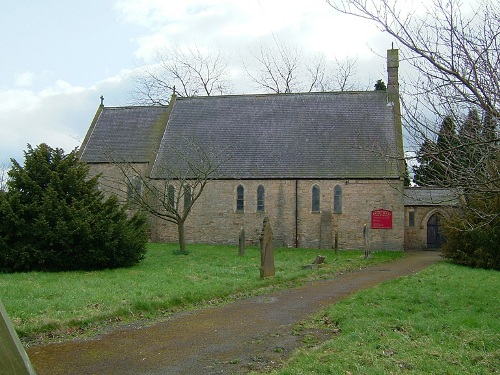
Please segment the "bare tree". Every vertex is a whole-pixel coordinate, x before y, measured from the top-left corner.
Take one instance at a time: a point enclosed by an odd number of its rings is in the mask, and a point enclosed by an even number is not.
[[[356,59],[348,58],[344,60],[335,59],[334,64],[329,64],[327,60],[323,54],[309,55],[302,52],[297,48],[276,40],[272,46],[261,45],[258,51],[252,54],[258,68],[253,70],[246,66],[247,73],[258,87],[272,93],[281,93],[327,91],[346,91],[351,90],[358,86],[354,83],[356,72]]]
[[[428,147],[423,152],[420,148],[420,157],[440,161],[448,176],[445,186],[459,188],[469,194],[487,196],[500,196],[498,122],[500,118],[500,3],[483,0],[472,0],[465,3],[457,0],[435,0],[420,13],[405,10],[407,3],[395,0],[326,0],[334,9],[342,13],[373,21],[379,28],[392,36],[400,48],[403,59],[413,67],[414,74],[403,81],[402,88],[403,120],[410,144],[417,148],[421,145],[435,143],[438,137],[441,123],[445,118],[451,118],[456,125],[465,123],[471,110],[477,111],[484,119],[475,122],[476,131],[463,132],[447,150],[441,150],[450,157],[441,160],[434,147]],[[493,217],[485,212],[478,212],[487,223]],[[488,137],[479,127],[486,123],[490,129]]]
[[[9,178],[8,173],[9,170],[12,164],[5,162],[4,163],[0,163],[0,192],[5,192],[7,188],[7,182]]]
[[[115,194],[121,196],[122,200],[128,201],[132,208],[142,210],[153,216],[177,226],[180,253],[186,254],[185,223],[194,205],[202,194],[207,184],[216,177],[217,172],[224,162],[228,159],[223,150],[208,150],[192,140],[184,140],[183,148],[169,147],[168,152],[169,157],[156,162],[150,174],[140,165],[121,161],[116,157],[113,164],[119,169],[121,176],[120,180],[121,184],[116,192],[116,183],[107,186],[115,186]]]
[[[356,80],[357,66],[357,58],[348,57],[343,60],[335,59],[334,72],[332,76],[332,81],[335,82],[334,89],[336,91],[352,91],[358,89],[359,86]]]
[[[229,60],[218,50],[201,48],[197,46],[184,48],[177,46],[172,48],[166,48],[156,51],[156,64],[147,66],[143,70],[143,74],[137,77],[138,86],[133,95],[135,101],[142,104],[156,104],[163,105],[168,104],[171,95],[175,92],[178,96],[185,97],[202,95],[207,96],[215,94],[223,94],[229,92],[229,85],[226,78],[226,72]]]
[[[261,45],[258,53],[253,53],[253,56],[259,66],[257,74],[251,73],[247,67],[247,72],[251,78],[259,87],[263,88],[267,91],[274,93],[287,93],[296,92],[302,85],[300,78],[299,70],[301,65],[301,57],[297,49],[281,43],[275,43],[273,47]]]

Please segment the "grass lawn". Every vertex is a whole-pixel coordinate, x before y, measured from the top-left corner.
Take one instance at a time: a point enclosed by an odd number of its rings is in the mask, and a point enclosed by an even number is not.
[[[77,272],[0,274],[0,296],[19,335],[26,340],[42,340],[53,337],[59,339],[78,334],[92,334],[108,324],[161,317],[179,309],[189,308],[203,303],[220,304],[228,299],[266,291],[270,288],[292,286],[307,279],[331,276],[336,272],[360,268],[372,264],[388,261],[404,256],[403,252],[374,252],[372,259],[363,259],[363,251],[341,251],[337,257],[332,250],[296,249],[275,249],[276,277],[259,279],[260,253],[257,247],[247,247],[245,257],[240,257],[236,246],[189,245],[190,255],[173,255],[178,244],[148,244],[148,253],[141,263],[131,268],[88,272]],[[326,256],[324,268],[316,270],[304,270],[301,266],[309,263],[319,254]]]
[[[491,374],[500,372],[500,272],[468,268],[444,262],[440,262],[415,275],[401,278],[359,293],[327,309],[310,322],[303,322],[301,329],[324,329],[329,331],[332,339],[317,346],[301,350],[280,370],[272,373],[283,374]]]

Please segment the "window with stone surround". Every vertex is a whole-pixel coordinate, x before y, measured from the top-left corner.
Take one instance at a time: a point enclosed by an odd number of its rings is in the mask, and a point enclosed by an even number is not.
[[[128,202],[136,202],[140,199],[142,186],[142,181],[140,177],[138,176],[131,176],[127,177],[127,198]]]
[[[257,189],[257,212],[263,212],[265,211],[264,200],[264,193],[265,193],[263,185],[259,185]]]
[[[244,210],[244,188],[242,185],[238,185],[237,189],[236,206],[236,211],[239,212],[243,212]]]
[[[333,212],[336,213],[342,213],[342,190],[340,185],[336,185],[334,188],[334,203]]]
[[[318,185],[314,185],[312,188],[312,212],[320,212],[320,189]]]
[[[413,211],[409,211],[408,214],[408,226],[410,227],[414,227],[415,225],[415,212]]]
[[[175,207],[175,187],[172,185],[168,185],[167,190],[167,207],[171,210],[173,210]]]
[[[184,188],[184,211],[185,211],[190,208],[192,202],[190,201],[192,200],[191,193],[191,186],[187,185],[185,185]]]

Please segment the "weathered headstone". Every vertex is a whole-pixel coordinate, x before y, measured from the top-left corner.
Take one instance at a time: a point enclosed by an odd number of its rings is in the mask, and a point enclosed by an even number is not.
[[[260,239],[261,260],[260,273],[261,278],[273,276],[275,275],[274,256],[274,241],[273,234],[270,223],[268,218],[266,217],[263,222],[263,227]]]
[[[332,212],[329,210],[322,210],[320,218],[320,240],[319,249],[332,249]]]
[[[245,242],[246,240],[245,235],[245,231],[243,226],[240,230],[239,237],[239,256],[244,256],[245,254]]]
[[[335,231],[334,244],[335,255],[338,255],[339,245],[339,240],[338,233],[339,232]]]
[[[313,261],[312,263],[307,265],[303,266],[303,268],[314,269],[320,268],[323,264],[325,259],[325,256],[318,255]]]
[[[28,357],[9,318],[1,300],[0,301],[0,375],[9,375],[13,374],[20,375],[35,375],[35,374]]]
[[[368,229],[366,224],[364,224],[363,229],[364,246],[365,254],[365,258],[369,258],[371,257],[371,253],[369,237]]]

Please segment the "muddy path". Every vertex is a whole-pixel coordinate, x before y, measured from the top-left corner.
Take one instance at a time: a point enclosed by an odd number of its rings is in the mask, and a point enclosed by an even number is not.
[[[131,326],[117,329],[109,333],[91,340],[65,342],[34,346],[27,350],[30,359],[38,375],[137,374],[187,374],[194,375],[221,374],[243,374],[253,370],[264,370],[278,366],[297,348],[303,346],[304,335],[294,332],[294,325],[354,292],[374,286],[385,281],[416,272],[441,259],[439,252],[417,252],[399,260],[336,276],[325,280],[310,282],[299,288],[269,293],[265,295],[239,300],[223,306],[204,308],[174,315],[162,322],[146,327]],[[308,332],[320,341],[326,339],[320,332]]]

